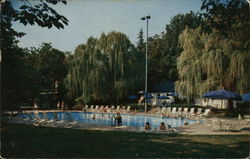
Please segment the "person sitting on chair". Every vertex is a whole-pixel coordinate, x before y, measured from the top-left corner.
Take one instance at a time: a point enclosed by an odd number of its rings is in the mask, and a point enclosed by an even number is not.
[[[122,124],[122,118],[119,112],[118,112],[116,117],[115,118],[117,125],[117,126],[121,126]]]

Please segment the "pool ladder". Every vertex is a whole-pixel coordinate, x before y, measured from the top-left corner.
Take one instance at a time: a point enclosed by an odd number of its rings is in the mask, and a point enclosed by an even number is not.
[[[115,119],[115,115],[112,115],[111,119],[110,120],[111,126],[115,126],[116,125],[115,122],[116,122]]]

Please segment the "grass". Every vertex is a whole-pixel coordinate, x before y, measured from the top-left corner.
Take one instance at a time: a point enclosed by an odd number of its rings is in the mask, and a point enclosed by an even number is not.
[[[56,157],[63,158],[98,158],[102,157],[109,158],[116,158],[120,157],[129,158],[205,158],[246,158],[249,154],[249,136],[245,135],[240,136],[232,135],[217,136],[207,135],[201,135],[197,136],[189,135],[173,135],[159,134],[139,133],[123,132],[101,131],[78,130],[53,128],[39,127],[3,123],[1,129],[1,155],[5,158],[52,158]]]

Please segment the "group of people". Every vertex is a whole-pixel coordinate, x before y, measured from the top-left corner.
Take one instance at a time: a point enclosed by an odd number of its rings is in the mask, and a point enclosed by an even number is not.
[[[166,126],[164,122],[161,122],[159,129],[163,131],[168,129],[172,127],[169,125]],[[145,125],[145,130],[151,130],[151,127],[149,122],[146,122]]]
[[[60,101],[62,102],[58,101],[57,105],[57,109],[60,109],[60,107],[63,111],[65,109],[65,105],[64,101]]]

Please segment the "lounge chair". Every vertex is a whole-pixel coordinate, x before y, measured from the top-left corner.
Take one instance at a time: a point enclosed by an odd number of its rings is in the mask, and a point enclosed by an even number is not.
[[[184,109],[182,113],[183,116],[187,116],[188,114],[188,108],[184,108]]]
[[[92,111],[93,111],[94,107],[94,105],[91,105],[89,110]]]
[[[171,113],[171,107],[167,107],[167,108],[165,112],[166,115],[170,115]]]
[[[110,112],[115,112],[115,106],[113,105],[111,105]]]
[[[99,105],[96,105],[94,109],[91,110],[94,112],[98,112],[99,110]]]
[[[9,114],[8,113],[7,118],[11,123],[26,124],[32,124],[32,123],[36,121],[31,117],[30,117],[26,114],[15,115]]]
[[[120,109],[120,106],[118,105],[116,109],[117,113]]]
[[[178,108],[174,107],[173,108],[171,114],[174,115],[176,115],[176,109]]]
[[[175,114],[179,115],[182,115],[182,107],[178,107],[177,113]]]
[[[88,105],[85,105],[82,109],[82,111],[86,112],[88,109]]]
[[[53,127],[61,127],[65,126],[65,122],[63,120],[59,120],[58,115],[58,113],[57,112],[53,112],[53,117],[54,119],[52,124],[50,125]]]
[[[39,112],[34,112],[34,116],[36,121],[32,124],[35,126],[39,126],[46,121],[44,120],[46,119],[42,119],[39,115]]]
[[[195,112],[195,108],[191,108],[189,113],[187,114],[190,116],[194,116],[195,114],[194,110]]]
[[[46,112],[43,112],[43,115],[45,122],[44,122],[39,125],[44,126],[51,126],[53,124],[54,120],[49,119],[49,118]]]
[[[122,106],[121,110],[124,112],[126,110],[126,106]]]
[[[103,110],[103,112],[111,112],[111,107],[110,109],[109,105],[106,105]]]
[[[202,112],[202,108],[198,108],[197,113],[196,111],[196,115],[200,115]]]
[[[35,118],[33,117],[31,117],[33,116],[29,113],[23,115],[25,116],[23,120],[24,122],[24,124],[30,125],[34,123],[35,122],[36,122]]]
[[[105,111],[104,110],[104,107],[105,106],[101,105],[98,111],[101,112]]]
[[[88,109],[88,105],[85,105],[85,109]]]
[[[131,108],[131,106],[127,106],[126,112],[129,113]]]
[[[161,112],[161,113],[165,113],[166,109],[166,107],[162,107]]]
[[[76,128],[80,126],[80,124],[76,121],[72,119],[74,118],[72,118],[70,113],[66,113],[65,116],[65,123],[64,128]]]
[[[207,117],[208,115],[211,111],[210,109],[206,109],[204,113],[199,114],[198,116],[203,117]]]

